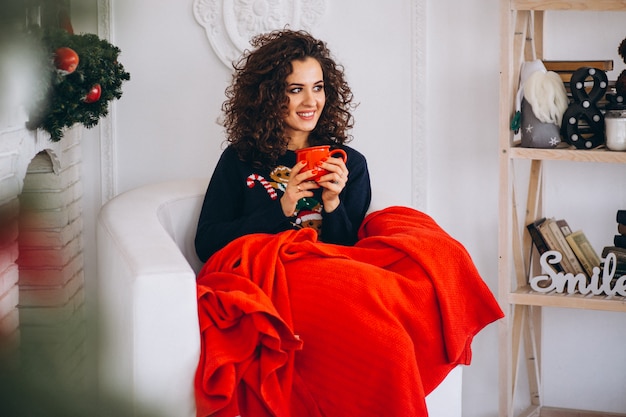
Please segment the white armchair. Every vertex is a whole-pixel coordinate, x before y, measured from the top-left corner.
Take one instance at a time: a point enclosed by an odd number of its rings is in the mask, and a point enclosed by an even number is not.
[[[195,229],[208,179],[193,179],[167,182],[140,187],[117,196],[102,208],[97,225],[98,282],[99,323],[101,335],[99,370],[102,388],[126,397],[134,405],[136,416],[195,417],[193,381],[200,350],[200,338],[196,302],[195,277],[202,264],[195,254],[194,243]],[[461,417],[461,401],[462,367],[457,367],[436,390],[427,397],[430,417]],[[376,201],[372,208],[382,207],[381,202]]]

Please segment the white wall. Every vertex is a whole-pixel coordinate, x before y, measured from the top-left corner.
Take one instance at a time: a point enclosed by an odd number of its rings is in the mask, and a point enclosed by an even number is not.
[[[499,0],[452,1],[430,0],[428,4],[428,107],[427,112],[428,134],[428,191],[429,211],[441,225],[466,246],[483,277],[493,291],[497,294],[498,178],[498,121],[499,57]],[[490,325],[473,340],[473,363],[464,371],[463,408],[465,417],[496,416],[498,411],[498,354],[497,325]]]
[[[114,34],[117,44],[123,51],[121,58],[124,65],[131,74],[131,81],[124,86],[124,98],[117,105],[117,138],[120,192],[153,180],[194,176],[209,176],[220,153],[223,140],[222,128],[215,123],[224,97],[224,90],[230,80],[230,71],[218,59],[212,50],[202,27],[193,19],[191,1],[183,3],[175,1],[162,2],[157,9],[147,1],[114,1]],[[388,187],[409,198],[411,164],[409,152],[411,137],[411,72],[410,1],[395,0],[364,8],[357,2],[327,2],[327,16],[314,31],[315,35],[327,40],[338,61],[344,63],[356,100],[361,103],[355,114],[357,126],[353,132],[355,139],[352,145],[369,155],[376,155],[371,168],[375,186]],[[381,30],[366,30],[368,26]]]
[[[132,78],[124,87],[124,95],[117,107],[116,137],[119,192],[150,182],[176,178],[209,176],[220,152],[223,136],[215,121],[219,115],[224,90],[231,74],[213,53],[201,27],[192,17],[192,1],[160,1],[158,7],[148,0],[129,1],[113,0],[113,34],[116,44],[122,51],[120,59]]]
[[[427,212],[467,247],[488,285],[497,293],[498,102],[499,26],[499,0],[423,0],[427,11],[426,91],[421,91],[427,105],[422,120],[426,126]],[[154,181],[210,175],[222,148],[222,128],[215,123],[231,73],[212,52],[203,28],[194,21],[190,0],[161,0],[156,8],[151,0],[112,0],[113,42],[123,50],[120,59],[132,77],[124,86],[124,95],[116,105],[117,184],[120,192]],[[411,202],[412,148],[411,106],[412,70],[412,0],[363,1],[359,0],[327,0],[327,15],[313,33],[326,40],[339,61],[344,64],[357,101],[361,103],[357,111],[353,145],[368,156],[374,188],[384,188],[405,203]],[[475,339],[473,364],[464,371],[464,417],[497,416],[497,326],[491,325]],[[623,373],[614,372],[607,387],[595,372],[573,395],[588,408],[626,409],[618,394],[625,391]],[[548,338],[568,340],[581,330],[574,323],[587,320],[589,314],[569,311],[552,314],[546,324]],[[85,144],[85,167],[95,167],[87,176],[86,209],[97,211],[99,204],[98,137]],[[623,316],[597,315],[613,325],[613,345],[594,358],[599,364],[596,369],[611,369],[611,357],[618,359],[625,343]],[[597,196],[613,196],[595,206],[608,216],[624,198],[601,179],[584,177],[580,180],[598,186]],[[572,381],[559,361],[546,381],[556,382],[557,390],[546,390],[554,402],[564,401],[557,387]],[[589,231],[598,247],[612,236],[610,219],[604,230],[592,233],[589,218],[571,216],[573,222]],[[598,344],[583,337],[578,343],[576,352],[596,352]],[[545,358],[558,358],[573,346],[558,346],[547,351]],[[548,207],[557,216],[571,217],[567,205]],[[561,51],[576,51],[577,45],[566,44],[557,48]],[[609,399],[596,393],[610,389]],[[559,318],[569,321],[569,326],[558,325]],[[610,175],[624,175],[621,170]]]

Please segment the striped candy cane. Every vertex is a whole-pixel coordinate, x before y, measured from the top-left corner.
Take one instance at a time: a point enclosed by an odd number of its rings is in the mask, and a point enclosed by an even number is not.
[[[255,181],[257,181],[262,184],[262,185],[270,196],[272,200],[276,200],[278,196],[275,190],[272,186],[264,177],[257,174],[251,174],[247,179],[247,185],[249,188],[253,188],[255,184]]]

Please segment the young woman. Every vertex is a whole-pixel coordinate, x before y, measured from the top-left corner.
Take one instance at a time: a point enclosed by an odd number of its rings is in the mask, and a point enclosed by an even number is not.
[[[303,31],[281,30],[253,38],[254,50],[248,51],[236,66],[233,81],[226,91],[227,100],[222,104],[228,145],[217,164],[206,193],[198,224],[195,243],[198,256],[205,261],[214,253],[238,237],[254,233],[277,233],[287,230],[313,226],[323,242],[351,245],[356,242],[358,229],[368,209],[371,197],[370,183],[366,160],[362,154],[345,145],[351,138],[347,131],[353,126],[351,90],[344,77],[343,68],[334,62],[325,44]],[[345,164],[341,158],[329,158],[318,167],[328,171],[318,181],[311,181],[317,170],[303,171],[304,164],[296,162],[296,150],[324,144],[344,150],[348,156]]]
[[[426,215],[407,207],[391,206],[364,217],[372,196],[365,157],[345,145],[352,122],[352,95],[341,70],[330,57],[326,45],[306,33],[284,30],[255,38],[255,50],[248,53],[238,65],[224,105],[225,123],[229,145],[222,155],[208,187],[197,230],[196,246],[200,259],[207,260],[196,281],[201,343],[200,356],[194,382],[197,416],[243,417],[428,416],[425,398],[457,364],[470,364],[472,336],[503,314],[465,249]],[[318,166],[328,171],[317,180],[317,174],[296,163],[296,150],[317,145],[329,145],[346,151],[347,160],[330,157]]]

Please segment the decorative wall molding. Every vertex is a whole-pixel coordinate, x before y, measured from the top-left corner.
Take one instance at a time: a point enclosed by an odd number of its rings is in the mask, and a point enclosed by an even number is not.
[[[213,49],[219,58],[228,68],[232,68],[232,63],[240,58],[243,52],[250,47],[249,40],[255,35],[283,28],[288,25],[291,29],[303,29],[310,32],[326,12],[325,0],[193,0],[193,11],[196,21],[205,28],[207,37]]]
[[[100,166],[101,172],[101,203],[105,203],[117,194],[117,169],[115,153],[116,147],[116,143],[113,128],[115,121],[115,114],[116,106],[113,100],[109,105],[109,113],[107,117],[100,120],[99,124],[100,142],[100,154],[101,162]],[[98,20],[98,34],[100,38],[112,41],[111,28],[111,17],[112,13],[110,0],[97,0]]]
[[[427,46],[426,37],[427,26],[426,7],[426,0],[416,0],[411,3],[412,31],[412,123],[412,204],[415,208],[425,211],[427,210],[427,185],[428,174],[427,141],[428,135],[426,122],[427,74],[426,50]]]

